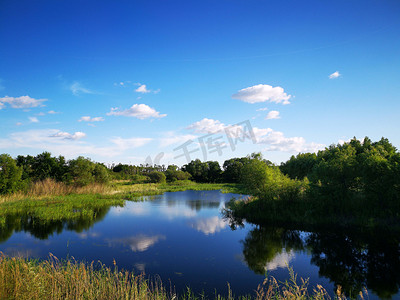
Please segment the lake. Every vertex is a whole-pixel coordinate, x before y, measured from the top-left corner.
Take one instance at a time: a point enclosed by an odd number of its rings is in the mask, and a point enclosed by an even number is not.
[[[0,232],[0,251],[11,256],[20,256],[46,259],[50,252],[59,258],[73,257],[77,260],[101,262],[112,267],[114,258],[119,268],[133,270],[137,274],[145,274],[151,278],[160,278],[164,285],[174,284],[177,293],[189,287],[196,293],[203,292],[212,296],[216,292],[226,295],[229,284],[235,294],[253,294],[258,285],[263,282],[266,274],[273,276],[278,280],[288,279],[288,264],[301,277],[310,279],[310,286],[323,285],[332,296],[338,283],[347,293],[355,295],[362,287],[367,286],[370,299],[399,297],[400,265],[399,236],[389,231],[379,232],[309,232],[279,227],[262,227],[244,223],[243,226],[234,226],[221,213],[226,203],[233,197],[241,197],[234,194],[224,194],[217,191],[184,191],[143,198],[142,202],[126,202],[125,207],[111,207],[98,210],[94,220],[84,220],[44,223],[30,216],[13,216],[9,218],[20,218],[22,222],[13,222],[19,225]]]

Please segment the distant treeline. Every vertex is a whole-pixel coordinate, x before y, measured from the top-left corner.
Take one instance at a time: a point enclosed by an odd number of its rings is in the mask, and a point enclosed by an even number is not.
[[[228,159],[223,165],[223,170],[218,162],[214,161],[202,162],[199,160],[194,160],[180,168],[175,165],[138,165],[120,164],[108,166],[95,162],[88,158],[80,157],[71,160],[67,160],[62,156],[54,157],[48,152],[44,152],[35,156],[28,155],[26,156],[19,155],[15,159],[7,154],[0,154],[0,194],[8,194],[20,191],[26,191],[34,183],[50,179],[59,182],[80,187],[95,183],[105,184],[112,180],[129,180],[133,183],[157,183],[172,182],[184,180],[191,180],[202,183],[220,183],[225,182],[232,183],[236,183],[240,182],[240,176],[241,168],[252,159],[249,157]]]
[[[383,138],[377,142],[373,142],[367,137],[362,141],[353,138],[349,143],[333,145],[317,153],[301,153],[278,166],[265,159],[258,153],[254,153],[246,157],[227,159],[222,166],[216,161],[203,162],[199,160],[194,160],[180,168],[175,165],[138,165],[119,164],[110,166],[94,162],[87,158],[81,157],[71,160],[67,160],[62,156],[54,157],[48,152],[44,152],[36,156],[19,156],[14,159],[6,154],[0,155],[0,193],[4,194],[26,189],[33,182],[49,179],[78,186],[82,186],[94,183],[106,183],[113,179],[122,179],[129,180],[133,183],[143,183],[152,182],[159,183],[183,180],[191,180],[204,183],[242,183],[249,192],[260,200],[296,200],[307,197],[336,199],[342,201],[351,198],[369,198],[379,202],[383,206],[398,200],[400,193],[400,154],[397,150],[387,139]]]

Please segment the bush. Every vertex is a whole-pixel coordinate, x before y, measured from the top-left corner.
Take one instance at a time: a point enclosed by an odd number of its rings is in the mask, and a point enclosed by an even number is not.
[[[148,176],[136,174],[131,176],[132,182],[133,184],[144,183],[150,182],[150,178]]]
[[[10,155],[6,154],[2,154],[0,157],[0,194],[6,194],[15,192],[21,188],[22,184],[21,178],[22,174],[22,168],[17,166],[16,162]]]
[[[98,163],[98,164],[95,165],[93,173],[95,182],[100,183],[108,183],[109,181],[109,176],[107,168],[103,165]]]
[[[93,175],[95,168],[96,165],[89,159],[85,158],[81,156],[76,159],[69,162],[69,172],[74,184],[78,186],[84,186],[94,182],[95,181],[95,177]]]
[[[301,196],[303,191],[307,188],[308,184],[307,181],[292,180],[283,174],[278,167],[269,165],[267,162],[260,159],[252,159],[249,163],[244,166],[241,173],[241,180],[250,194],[256,196],[261,200],[285,200],[292,201],[297,199]]]
[[[174,182],[180,180],[187,180],[192,177],[191,176],[190,173],[179,170],[173,170],[170,168],[168,169],[167,169],[165,173],[167,181],[170,182]]]
[[[148,178],[149,177],[151,182],[154,183],[165,183],[166,181],[166,177],[164,173],[157,171],[153,171],[148,174]]]

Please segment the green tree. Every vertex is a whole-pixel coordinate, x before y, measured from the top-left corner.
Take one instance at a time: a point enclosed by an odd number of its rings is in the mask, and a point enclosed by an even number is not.
[[[317,162],[317,155],[314,153],[300,153],[296,156],[292,156],[288,161],[281,164],[280,169],[284,174],[289,176],[292,179],[303,179],[309,175],[312,171]]]
[[[208,175],[207,173],[208,182],[210,182],[214,183],[220,181],[221,181],[222,170],[218,162],[216,161],[209,161],[207,162],[208,170]]]
[[[1,154],[0,157],[0,194],[6,194],[15,192],[21,188],[22,167],[17,166],[16,162],[10,155],[6,154]]]
[[[280,200],[293,201],[299,199],[302,195],[303,191],[307,188],[307,181],[292,180],[283,174],[278,167],[271,165],[269,161],[264,160],[259,156],[252,156],[255,158],[249,157],[249,161],[243,168],[241,172],[241,181],[251,194],[258,197],[262,201]]]
[[[93,174],[95,182],[102,183],[107,183],[109,180],[109,174],[108,169],[103,165],[104,164],[96,163],[93,172]]]
[[[187,180],[191,177],[190,173],[179,170],[177,166],[175,165],[169,165],[166,171],[165,170],[166,179],[168,182],[172,182],[180,180]]]
[[[342,145],[332,145],[327,149],[318,153],[319,162],[314,167],[312,172],[309,177],[314,191],[318,192],[319,195],[329,195],[330,198],[338,200],[342,200],[347,199],[352,196],[359,188],[359,171],[356,156],[356,148],[349,143],[346,143]]]
[[[245,164],[249,162],[249,160],[246,156],[242,158],[233,158],[225,161],[223,165],[224,172],[223,175],[224,177],[224,181],[232,183],[239,183],[241,179],[241,173],[243,168]]]
[[[79,156],[78,158],[69,161],[69,174],[71,178],[73,183],[78,186],[84,186],[94,182],[95,180],[95,176],[93,175],[96,165],[89,159]]]
[[[149,173],[148,176],[150,179],[152,183],[165,183],[166,181],[166,177],[164,173],[157,171],[153,171]]]
[[[183,171],[185,171],[189,173],[196,182],[209,182],[208,173],[208,164],[202,162],[198,159],[194,160],[193,160],[188,164],[183,166]]]

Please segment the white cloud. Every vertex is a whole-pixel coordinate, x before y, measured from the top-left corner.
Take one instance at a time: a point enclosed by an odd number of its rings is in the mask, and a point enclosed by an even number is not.
[[[86,137],[86,134],[82,132],[76,132],[73,134],[69,134],[71,133],[65,132],[60,131],[52,135],[50,135],[50,137],[66,139],[73,140],[78,140],[82,138]]]
[[[150,93],[151,91],[147,89],[145,84],[140,85],[137,89],[135,89],[136,92],[143,93]]]
[[[117,108],[112,108],[111,111],[106,115],[124,116],[131,117],[135,117],[139,119],[154,118],[162,118],[168,115],[164,114],[161,114],[154,109],[144,104],[135,104],[130,108],[119,112]]]
[[[38,123],[39,121],[37,117],[28,117],[29,121],[33,123]]]
[[[218,120],[217,120],[205,118],[200,121],[194,123],[188,126],[186,129],[192,130],[197,133],[215,133],[223,130],[226,126]]]
[[[60,113],[52,110],[51,110],[47,112],[49,113],[47,114],[58,114]]]
[[[21,122],[17,122],[16,125],[17,126],[21,126],[23,124]]]
[[[279,111],[270,111],[265,118],[266,120],[271,119],[280,119]]]
[[[90,116],[84,116],[82,117],[77,121],[82,122],[82,121],[87,122],[97,122],[104,121],[104,118],[102,117],[95,117],[91,118]]]
[[[95,92],[82,86],[80,83],[75,81],[69,88],[74,96],[79,96],[81,94],[95,94]]]
[[[321,144],[313,143],[307,143],[303,137],[286,137],[282,132],[276,131],[270,128],[262,129],[255,127],[254,126],[253,131],[256,137],[258,144],[265,144],[269,146],[264,150],[269,151],[280,151],[296,153],[303,152],[317,152],[317,151],[325,148],[325,145]]]
[[[7,138],[0,138],[0,149],[18,149],[23,148],[32,149],[35,151],[48,151],[55,155],[63,155],[69,158],[74,158],[81,155],[98,155],[104,157],[114,157],[122,154],[126,151],[136,146],[139,147],[141,143],[133,143],[131,139],[126,139],[131,141],[125,143],[125,147],[120,148],[124,143],[122,138],[115,138],[109,141],[108,142],[106,147],[97,146],[84,141],[82,139],[84,133],[78,133],[76,132],[72,134],[55,129],[41,129],[39,130],[31,130],[11,133]],[[127,144],[130,148],[126,148]]]
[[[115,137],[117,138],[112,138],[110,141],[116,145],[119,149],[123,150],[127,149],[140,147],[152,141],[152,138],[126,138],[126,139],[119,137]]]
[[[246,88],[240,90],[236,93],[232,95],[232,99],[237,99],[249,103],[268,102],[281,103],[285,105],[290,103],[289,100],[291,97],[291,95],[287,95],[282,87],[276,86],[278,87],[273,87],[269,85],[264,84],[261,84]]]
[[[31,108],[40,106],[44,106],[42,103],[48,100],[46,99],[35,99],[28,96],[14,97],[4,96],[6,97],[0,98],[0,103],[1,103],[0,107],[4,105],[5,103],[9,104],[13,108],[22,108],[26,109],[27,108]]]
[[[189,140],[192,140],[197,138],[197,136],[189,134],[183,135],[178,134],[174,132],[167,132],[164,137],[160,139],[160,146],[162,147],[166,147],[175,144],[182,144]]]
[[[144,84],[138,83],[133,84],[139,87],[135,89],[135,92],[142,93],[142,94],[151,93],[157,94],[161,91],[159,90],[161,89],[153,90],[148,89],[146,85]]]
[[[4,103],[0,102],[0,111],[3,107],[4,109]]]
[[[331,79],[335,79],[341,76],[342,75],[338,72],[340,71],[337,71],[329,75],[330,80]]]
[[[188,126],[186,129],[192,130],[197,133],[207,134],[220,132],[225,131],[225,135],[228,131],[230,136],[234,137],[238,137],[243,136],[244,132],[244,130],[243,126],[239,125],[226,125],[218,120],[217,120],[205,118],[202,120],[194,123]]]
[[[269,109],[266,107],[262,108],[260,108],[255,111],[265,111]]]

